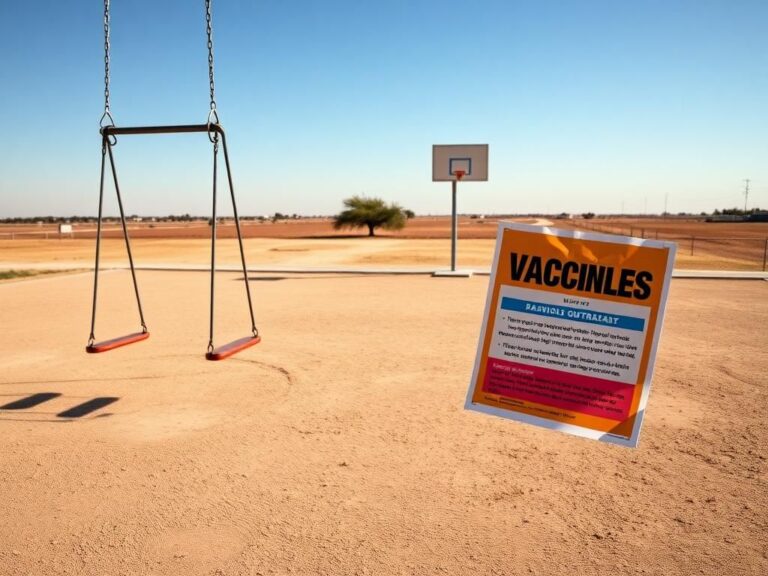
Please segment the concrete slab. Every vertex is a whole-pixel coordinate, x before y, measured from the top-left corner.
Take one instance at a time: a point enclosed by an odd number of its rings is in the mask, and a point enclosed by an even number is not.
[[[434,272],[433,272],[432,276],[437,277],[452,277],[469,278],[473,276],[474,270],[439,270]]]

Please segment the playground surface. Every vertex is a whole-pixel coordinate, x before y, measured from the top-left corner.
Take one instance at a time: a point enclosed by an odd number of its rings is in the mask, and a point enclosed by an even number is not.
[[[0,283],[3,371],[0,380],[0,574],[250,575],[475,574],[483,575],[724,574],[768,574],[768,440],[764,409],[767,404],[768,281],[674,280],[644,429],[635,451],[463,411],[489,279],[269,274],[253,276],[252,291],[263,342],[224,362],[206,362],[208,276],[202,272],[139,272],[150,339],[106,354],[85,355],[93,276],[75,273]],[[97,339],[107,339],[139,328],[128,271],[113,271],[101,276]],[[218,279],[217,344],[248,334],[242,275],[223,272]]]

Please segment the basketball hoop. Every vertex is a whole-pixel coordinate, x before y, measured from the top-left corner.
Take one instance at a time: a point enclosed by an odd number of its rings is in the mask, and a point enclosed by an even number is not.
[[[451,267],[448,276],[465,275],[456,271],[456,251],[458,236],[457,190],[459,181],[464,181],[465,178],[473,183],[488,180],[488,144],[465,144],[461,145],[432,145],[432,182],[451,182],[452,209],[451,214]]]

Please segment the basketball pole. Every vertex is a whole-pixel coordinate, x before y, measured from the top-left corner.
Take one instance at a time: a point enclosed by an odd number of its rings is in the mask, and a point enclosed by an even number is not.
[[[472,270],[462,270],[458,268],[457,261],[459,226],[458,195],[459,181],[487,181],[488,149],[488,144],[468,144],[464,145],[432,145],[432,182],[451,182],[452,199],[451,220],[451,242],[450,269],[436,270],[432,276],[443,277],[472,277]]]
[[[451,237],[452,241],[451,246],[451,271],[455,272],[456,270],[457,233],[457,226],[458,222],[457,209],[457,178],[452,179],[452,230]]]

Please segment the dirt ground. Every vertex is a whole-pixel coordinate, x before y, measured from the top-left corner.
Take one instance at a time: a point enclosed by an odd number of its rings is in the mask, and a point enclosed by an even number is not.
[[[354,231],[334,231],[330,219],[309,219],[259,223],[245,221],[242,226],[249,264],[258,267],[278,265],[293,266],[446,266],[450,264],[450,217],[417,217],[409,222],[405,229],[396,232],[378,231],[376,238],[367,238]],[[700,220],[646,219],[549,220],[517,217],[515,221],[552,224],[556,227],[596,231],[670,240],[678,243],[678,254],[675,266],[683,269],[764,270],[768,253],[768,223],[707,223]],[[0,266],[11,263],[52,261],[62,265],[70,262],[74,267],[93,264],[96,227],[92,224],[75,225],[75,236],[59,239],[54,225],[0,225]],[[204,264],[210,260],[210,228],[205,221],[187,223],[131,223],[129,227],[137,263],[165,263]],[[461,217],[459,221],[459,266],[489,268],[499,219]],[[104,225],[104,263],[121,263],[126,261],[121,227],[114,223]],[[236,265],[240,260],[234,242],[235,228],[231,221],[218,227],[220,242],[220,262]]]
[[[488,278],[372,277],[261,275],[252,284],[262,343],[225,362],[206,362],[208,276],[190,272],[139,272],[150,339],[106,354],[85,355],[90,309],[91,274],[46,277],[0,284],[3,368],[0,383],[0,574],[221,575],[386,575],[467,574],[490,575],[763,575],[768,573],[768,435],[766,428],[768,345],[768,281],[674,280],[644,429],[635,451],[464,411]],[[128,272],[104,273],[96,336],[103,340],[138,328]],[[248,333],[242,280],[237,274],[220,274],[216,341],[224,342]]]
[[[257,268],[280,266],[297,266],[318,267],[334,265],[339,266],[373,267],[383,265],[450,267],[450,240],[442,239],[351,238],[321,239],[287,239],[251,238],[243,241],[248,265]],[[16,264],[33,263],[37,264],[48,263],[76,268],[93,268],[95,249],[94,240],[25,240],[0,241],[0,269]],[[158,239],[138,238],[131,241],[134,259],[137,264],[151,264],[166,263],[206,265],[210,263],[210,239]],[[459,263],[464,266],[476,266],[489,267],[493,256],[494,240],[473,240],[462,240],[459,244]],[[102,245],[102,263],[106,265],[128,263],[123,239],[105,239]],[[240,264],[240,257],[237,242],[231,239],[217,241],[217,262],[230,265]]]
[[[669,239],[722,237],[759,240],[768,237],[768,222],[737,223],[733,222],[708,223],[702,218],[636,218],[556,219],[515,217],[511,218],[459,216],[459,236],[466,238],[495,238],[497,222],[501,219],[530,223],[549,222],[561,227],[593,230],[642,237]],[[334,230],[331,218],[303,218],[263,222],[247,220],[241,222],[243,235],[247,238],[298,238],[355,237],[368,234],[362,229]],[[128,228],[133,238],[208,238],[211,229],[205,220],[186,222],[152,222],[144,220],[140,222],[129,221]],[[450,238],[451,221],[449,216],[419,216],[409,220],[405,228],[397,231],[377,229],[376,236],[403,238]],[[40,237],[52,239],[59,236],[57,224],[0,224],[0,239],[14,234],[22,238]],[[75,238],[94,238],[96,233],[95,223],[77,223],[73,225]],[[122,232],[118,220],[104,223],[103,232],[106,237],[121,237]],[[221,237],[235,237],[235,228],[232,219],[225,219],[218,227]]]
[[[247,263],[253,269],[276,267],[433,267],[437,269],[450,267],[450,239],[359,238],[291,239],[251,238],[244,241]],[[25,239],[0,241],[0,270],[32,264],[39,266],[49,263],[58,268],[80,269],[93,267],[95,248],[94,240],[56,240]],[[162,239],[138,238],[131,241],[134,258],[137,265],[150,264],[193,264],[205,266],[210,264],[210,241],[203,239]],[[679,244],[674,268],[686,269],[762,271],[762,263],[742,257],[732,257],[697,252],[693,257],[685,246]],[[495,239],[467,239],[459,238],[456,264],[461,268],[489,269],[492,262]],[[124,240],[115,238],[102,241],[102,265],[127,265],[127,259]],[[231,239],[224,239],[217,243],[217,263],[236,266],[240,263],[237,243]]]

